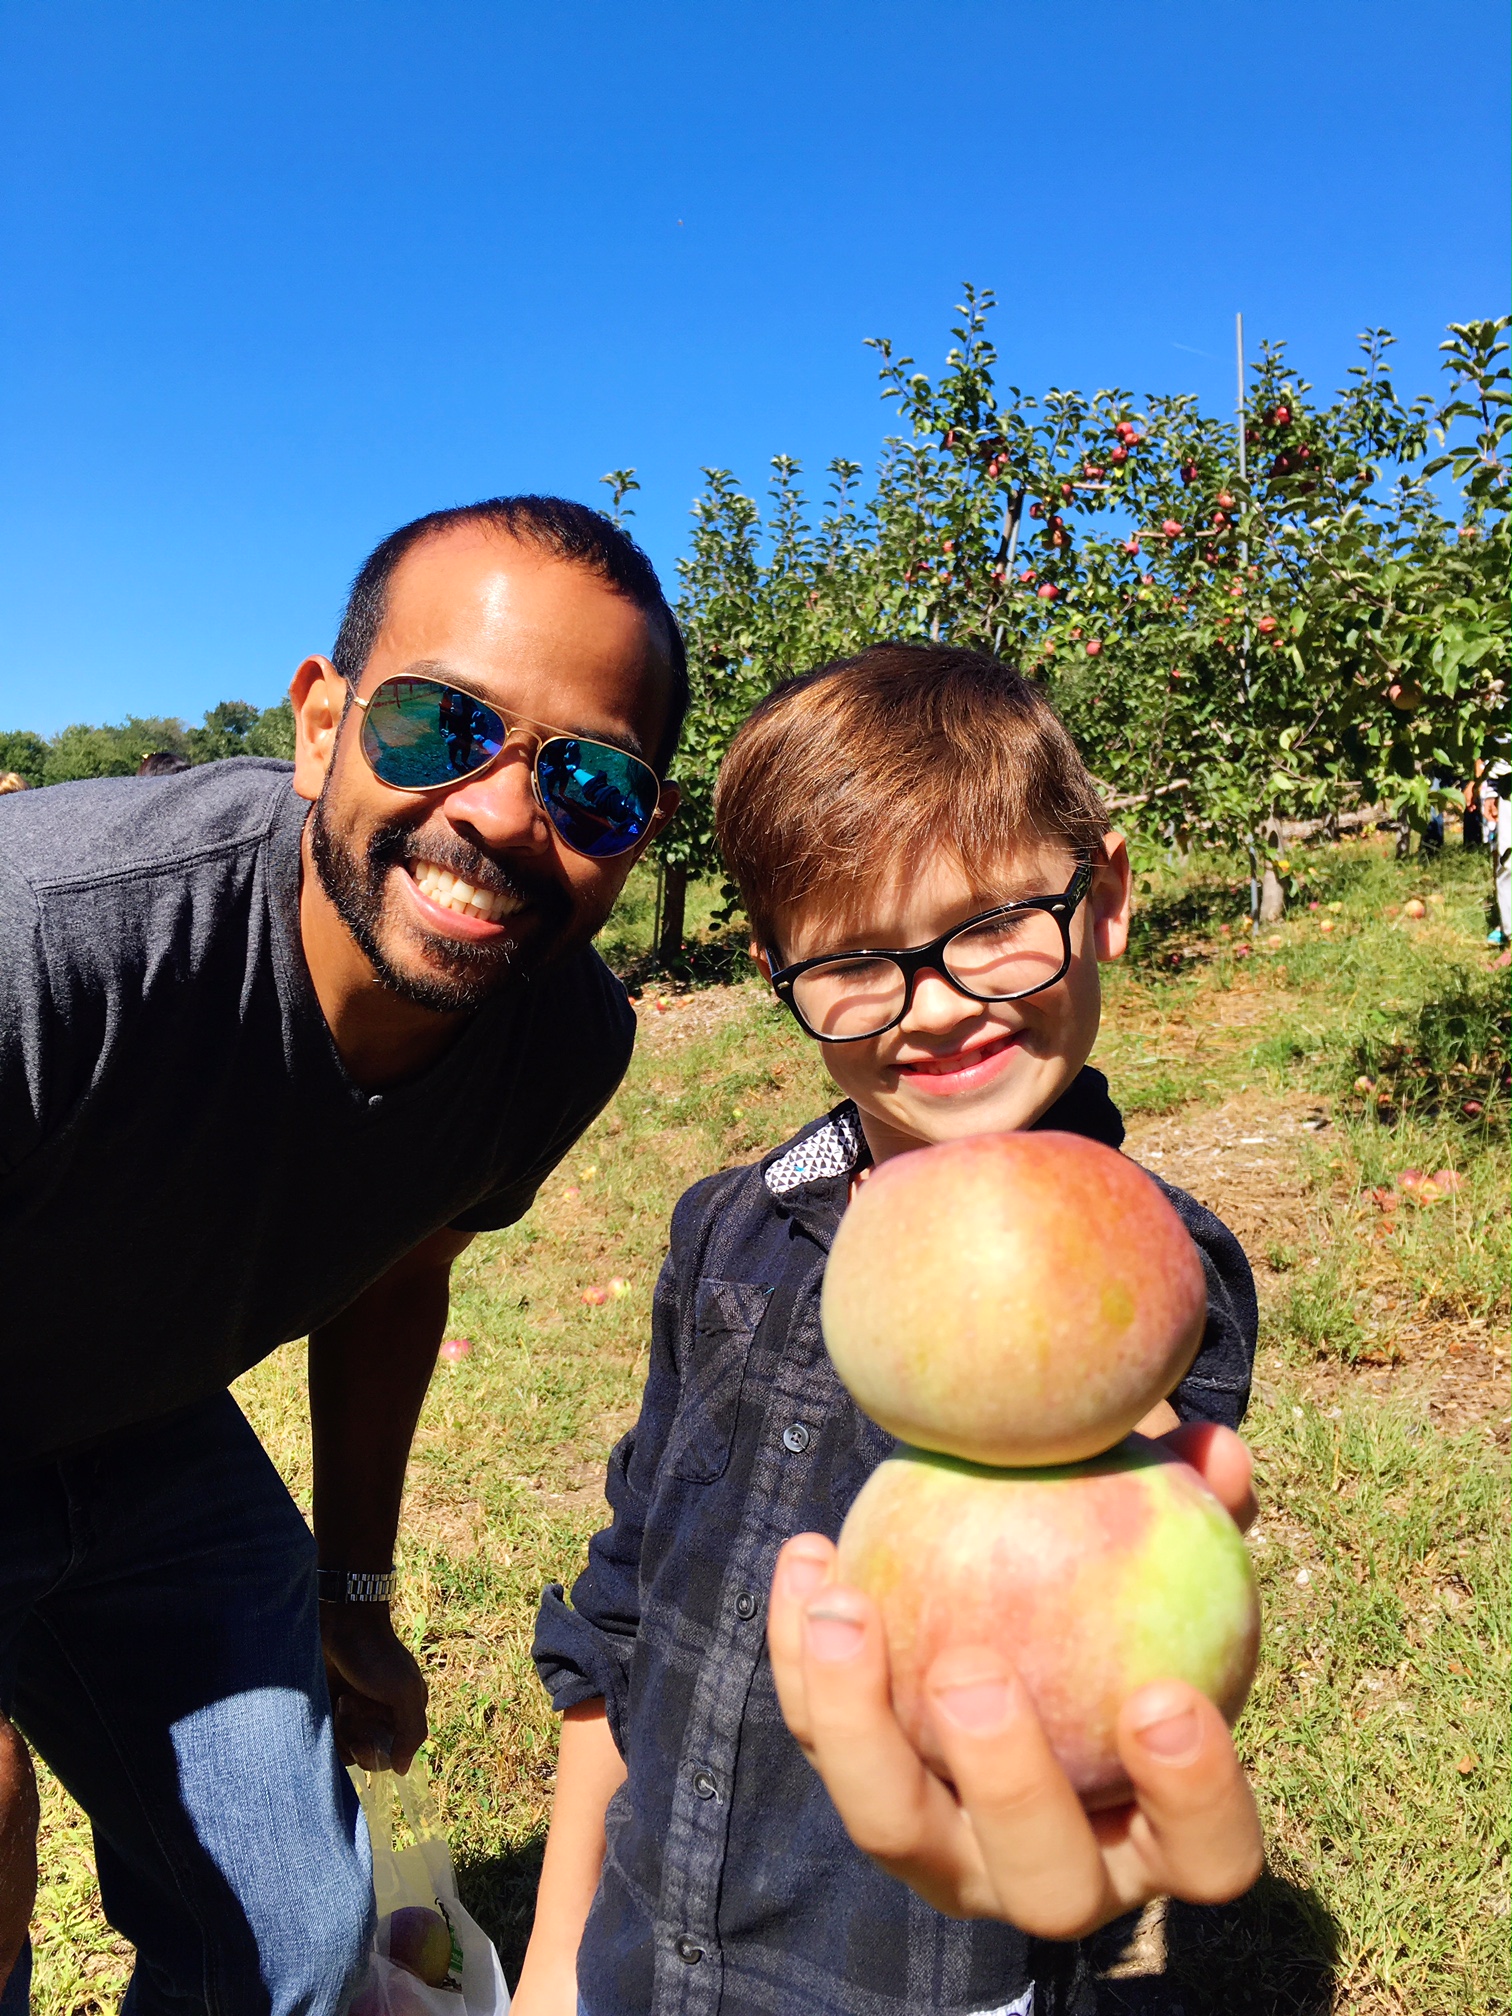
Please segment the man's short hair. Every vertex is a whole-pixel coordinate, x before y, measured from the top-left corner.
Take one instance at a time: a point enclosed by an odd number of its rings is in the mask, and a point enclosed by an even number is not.
[[[859,917],[868,898],[943,847],[970,874],[981,876],[1027,842],[1058,843],[1080,861],[1092,859],[1109,824],[1099,794],[1070,737],[1039,688],[1003,661],[958,648],[885,643],[781,685],[758,705],[734,739],[716,782],[715,825],[720,849],[757,938],[778,944],[774,928],[793,907],[816,899],[841,922]]]
[[[480,524],[586,568],[664,626],[667,634],[670,683],[667,723],[651,762],[662,775],[672,758],[690,698],[684,640],[652,564],[638,546],[606,516],[582,504],[559,497],[525,494],[497,497],[428,513],[391,532],[369,555],[354,578],[330,659],[340,674],[355,686],[366,666],[385,619],[388,585],[398,563],[422,540],[461,526]]]

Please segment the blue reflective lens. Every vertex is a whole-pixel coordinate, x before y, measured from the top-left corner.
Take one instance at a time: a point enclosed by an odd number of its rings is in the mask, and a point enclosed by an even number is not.
[[[631,849],[647,830],[659,799],[659,782],[648,764],[612,745],[560,736],[542,744],[537,756],[536,775],[543,805],[563,840],[575,851],[594,858],[611,857]]]
[[[507,735],[507,725],[497,713],[472,696],[432,680],[394,678],[379,686],[364,713],[362,740],[365,755],[379,780],[400,789],[421,790],[445,785],[485,767],[500,753]]]

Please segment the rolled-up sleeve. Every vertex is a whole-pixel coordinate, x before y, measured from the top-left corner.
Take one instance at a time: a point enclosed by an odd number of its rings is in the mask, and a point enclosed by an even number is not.
[[[1172,1396],[1173,1407],[1182,1421],[1207,1421],[1237,1429],[1243,1420],[1249,1400],[1258,1333],[1258,1309],[1252,1271],[1236,1236],[1212,1213],[1184,1192],[1162,1183],[1162,1187],[1178,1211],[1201,1256],[1207,1285],[1208,1315],[1201,1346],[1191,1368]]]

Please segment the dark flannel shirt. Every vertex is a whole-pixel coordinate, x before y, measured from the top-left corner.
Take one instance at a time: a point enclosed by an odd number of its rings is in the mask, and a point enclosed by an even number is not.
[[[603,1874],[581,1944],[577,1977],[588,2016],[941,2016],[1017,2008],[1032,1979],[1058,1978],[1069,1993],[1041,1994],[1042,2007],[1079,2003],[1066,1948],[1046,1950],[1006,1923],[947,1919],[857,1851],[779,1712],[764,1640],[766,1597],[779,1547],[809,1529],[835,1537],[863,1482],[896,1445],[857,1408],[833,1371],[820,1335],[819,1290],[826,1256],[866,1146],[848,1102],[755,1166],[729,1170],[698,1183],[678,1203],[655,1300],[650,1367],[639,1422],[612,1452],[606,1488],[614,1522],[595,1537],[568,1607],[559,1584],[544,1593],[533,1655],[557,1711],[601,1695],[629,1777],[609,1804]],[[1247,1402],[1258,1321],[1251,1273],[1234,1235],[1184,1192],[1160,1183],[1203,1254],[1210,1308],[1200,1355],[1172,1399],[1180,1417],[1238,1425]],[[1119,1146],[1124,1128],[1100,1074],[1087,1069],[1040,1123]]]

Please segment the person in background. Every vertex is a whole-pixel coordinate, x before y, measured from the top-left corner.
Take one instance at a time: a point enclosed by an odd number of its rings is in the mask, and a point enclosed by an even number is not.
[[[27,780],[15,771],[0,771],[0,795],[24,791],[30,788]]]
[[[374,1898],[366,1836],[340,1754],[405,1769],[426,1732],[426,1680],[389,1618],[407,1453],[445,1326],[450,1266],[478,1231],[513,1223],[621,1080],[635,1027],[625,992],[590,947],[633,864],[678,802],[665,776],[688,697],[682,642],[649,561],[601,514],[558,498],[511,497],[428,515],[386,538],[359,570],[331,656],[310,655],[294,674],[295,762],[239,757],[155,779],[149,820],[136,779],[101,778],[0,798],[0,1379],[0,1706],[91,1818],[104,1913],[137,1950],[127,2008],[215,2016],[337,2016],[366,1957]],[[308,1336],[314,1537],[227,1387],[279,1345]],[[25,2010],[30,1953],[24,1948],[0,2010]]]
[[[1505,741],[1489,763],[1482,789],[1483,819],[1487,824],[1494,865],[1494,891],[1499,924],[1490,936],[1503,949],[1498,965],[1512,964],[1512,765],[1508,761]]]
[[[1477,761],[1470,779],[1465,785],[1463,795],[1462,844],[1466,849],[1482,845],[1483,838],[1479,800],[1479,780],[1481,765]]]
[[[138,777],[157,777],[181,774],[192,767],[187,759],[171,752],[160,751],[145,754],[141,759],[136,773]]]

